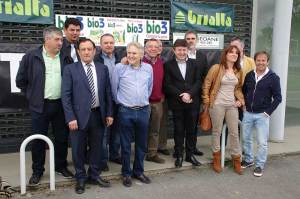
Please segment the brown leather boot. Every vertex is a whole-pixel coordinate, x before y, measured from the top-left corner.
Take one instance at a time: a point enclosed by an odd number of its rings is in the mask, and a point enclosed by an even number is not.
[[[234,170],[234,171],[240,175],[241,175],[243,174],[241,166],[241,156],[239,155],[232,155],[232,159]]]
[[[213,170],[218,173],[220,173],[222,171],[221,164],[221,153],[219,150],[218,152],[214,152],[213,155]]]

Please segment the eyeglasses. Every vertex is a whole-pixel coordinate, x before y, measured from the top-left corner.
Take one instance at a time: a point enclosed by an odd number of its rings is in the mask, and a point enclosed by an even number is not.
[[[157,45],[146,45],[147,48],[159,48],[159,46]]]

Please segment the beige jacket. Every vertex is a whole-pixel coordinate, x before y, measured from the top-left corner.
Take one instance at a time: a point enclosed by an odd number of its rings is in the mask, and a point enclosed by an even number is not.
[[[242,69],[243,73],[242,82],[243,84],[246,74],[252,70],[255,69],[255,64],[254,60],[250,57],[248,57],[244,55],[243,60],[243,64]]]
[[[217,94],[219,89],[220,89],[221,81],[224,75],[225,71],[225,67],[220,65],[221,64],[214,64],[210,69],[204,81],[202,93],[203,104],[205,105],[209,105],[211,107],[214,103]],[[240,101],[243,107],[244,103],[245,105],[244,98],[244,97],[242,93],[242,82],[243,74],[242,70],[238,71],[234,69],[234,72],[238,80],[238,83],[235,88],[234,93],[236,99]]]

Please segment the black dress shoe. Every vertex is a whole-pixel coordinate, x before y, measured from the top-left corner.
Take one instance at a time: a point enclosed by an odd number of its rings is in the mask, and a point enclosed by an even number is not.
[[[185,160],[187,162],[189,162],[195,166],[199,166],[202,164],[194,157],[196,156],[190,155],[192,156],[187,156]]]
[[[123,185],[127,187],[131,187],[132,185],[132,181],[130,176],[127,176],[123,177]]]
[[[36,174],[34,172],[30,178],[28,186],[35,187],[33,186],[38,186],[41,178],[42,176],[42,174]]]
[[[173,158],[177,158],[177,154],[175,152],[172,154]]]
[[[134,178],[142,182],[142,183],[149,184],[151,183],[151,180],[148,178],[150,177],[148,177],[143,174],[139,175],[141,176],[133,175],[133,179]]]
[[[58,169],[57,168],[55,172],[59,175],[60,175],[67,179],[70,179],[74,177],[73,173],[65,167],[65,168]]]
[[[182,167],[183,159],[183,157],[182,156],[178,156],[175,161],[175,167],[178,168]]]
[[[97,185],[101,187],[111,187],[111,185],[109,181],[105,180],[100,177],[97,179],[93,179],[89,178],[88,181],[89,184]]]
[[[102,172],[106,172],[109,171],[109,168],[107,163],[103,165],[101,169]]]
[[[200,150],[196,148],[193,153],[195,155],[199,156],[203,156],[204,153],[200,151]]]
[[[85,182],[83,181],[77,181],[75,188],[75,192],[78,194],[81,194],[85,192]]]
[[[156,151],[164,155],[170,155],[170,153],[168,149],[159,149]]]
[[[118,164],[122,165],[122,161],[121,157],[117,157],[119,158],[111,159],[110,160],[110,161],[115,163]]]

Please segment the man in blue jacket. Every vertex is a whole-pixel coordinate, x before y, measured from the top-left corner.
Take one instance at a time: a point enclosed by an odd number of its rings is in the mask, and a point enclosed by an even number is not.
[[[48,131],[49,123],[51,123],[54,136],[55,160],[55,166],[56,172],[62,175],[66,178],[72,178],[73,175],[67,168],[68,130],[65,124],[64,115],[61,100],[61,89],[62,73],[65,65],[69,64],[69,60],[63,52],[60,52],[62,45],[63,36],[61,31],[55,27],[51,26],[44,29],[43,33],[44,39],[44,44],[36,49],[26,53],[22,59],[16,78],[16,84],[26,96],[28,102],[31,115],[32,125],[32,133],[47,135]],[[45,142],[41,140],[34,140],[32,143],[32,167],[33,173],[29,181],[30,186],[38,185],[44,171],[45,155]]]
[[[72,146],[72,157],[76,173],[75,175],[77,182],[75,189],[76,193],[81,194],[85,192],[85,183],[87,182],[98,185],[102,187],[109,187],[110,183],[99,176],[100,167],[99,169],[100,162],[103,136],[105,131],[105,128],[113,123],[112,112],[112,96],[108,70],[106,66],[98,62],[93,62],[96,50],[94,42],[89,39],[83,39],[79,41],[79,46],[78,53],[80,57],[80,61],[66,66],[64,70],[62,89],[62,100],[66,121],[69,127]],[[88,139],[90,149],[89,153],[89,168],[87,173],[84,166],[87,142]]]
[[[113,112],[114,120],[113,125],[106,130],[103,140],[103,148],[101,153],[101,157],[100,166],[101,171],[108,171],[109,169],[107,162],[109,158],[109,160],[118,164],[122,164],[120,153],[120,135],[118,129],[117,120],[116,120],[118,113],[118,108],[114,100]],[[115,47],[115,43],[114,36],[109,33],[104,33],[100,38],[101,52],[95,55],[94,61],[99,62],[107,66],[108,68],[110,80],[111,81],[112,74],[116,64],[121,62],[121,54],[116,51]],[[108,148],[108,144],[109,146],[109,151]]]
[[[255,164],[254,175],[255,176],[259,177],[263,175],[263,171],[267,158],[269,131],[269,123],[270,117],[273,112],[282,101],[280,82],[279,78],[272,70],[268,68],[269,60],[269,54],[264,51],[260,52],[257,52],[254,57],[256,68],[246,75],[243,87],[243,92],[245,99],[246,111],[244,112],[243,125],[243,142],[244,160],[242,163],[242,168],[252,167]],[[252,148],[253,133],[252,128],[255,127],[257,133],[256,137],[257,141],[258,149],[255,163]]]

